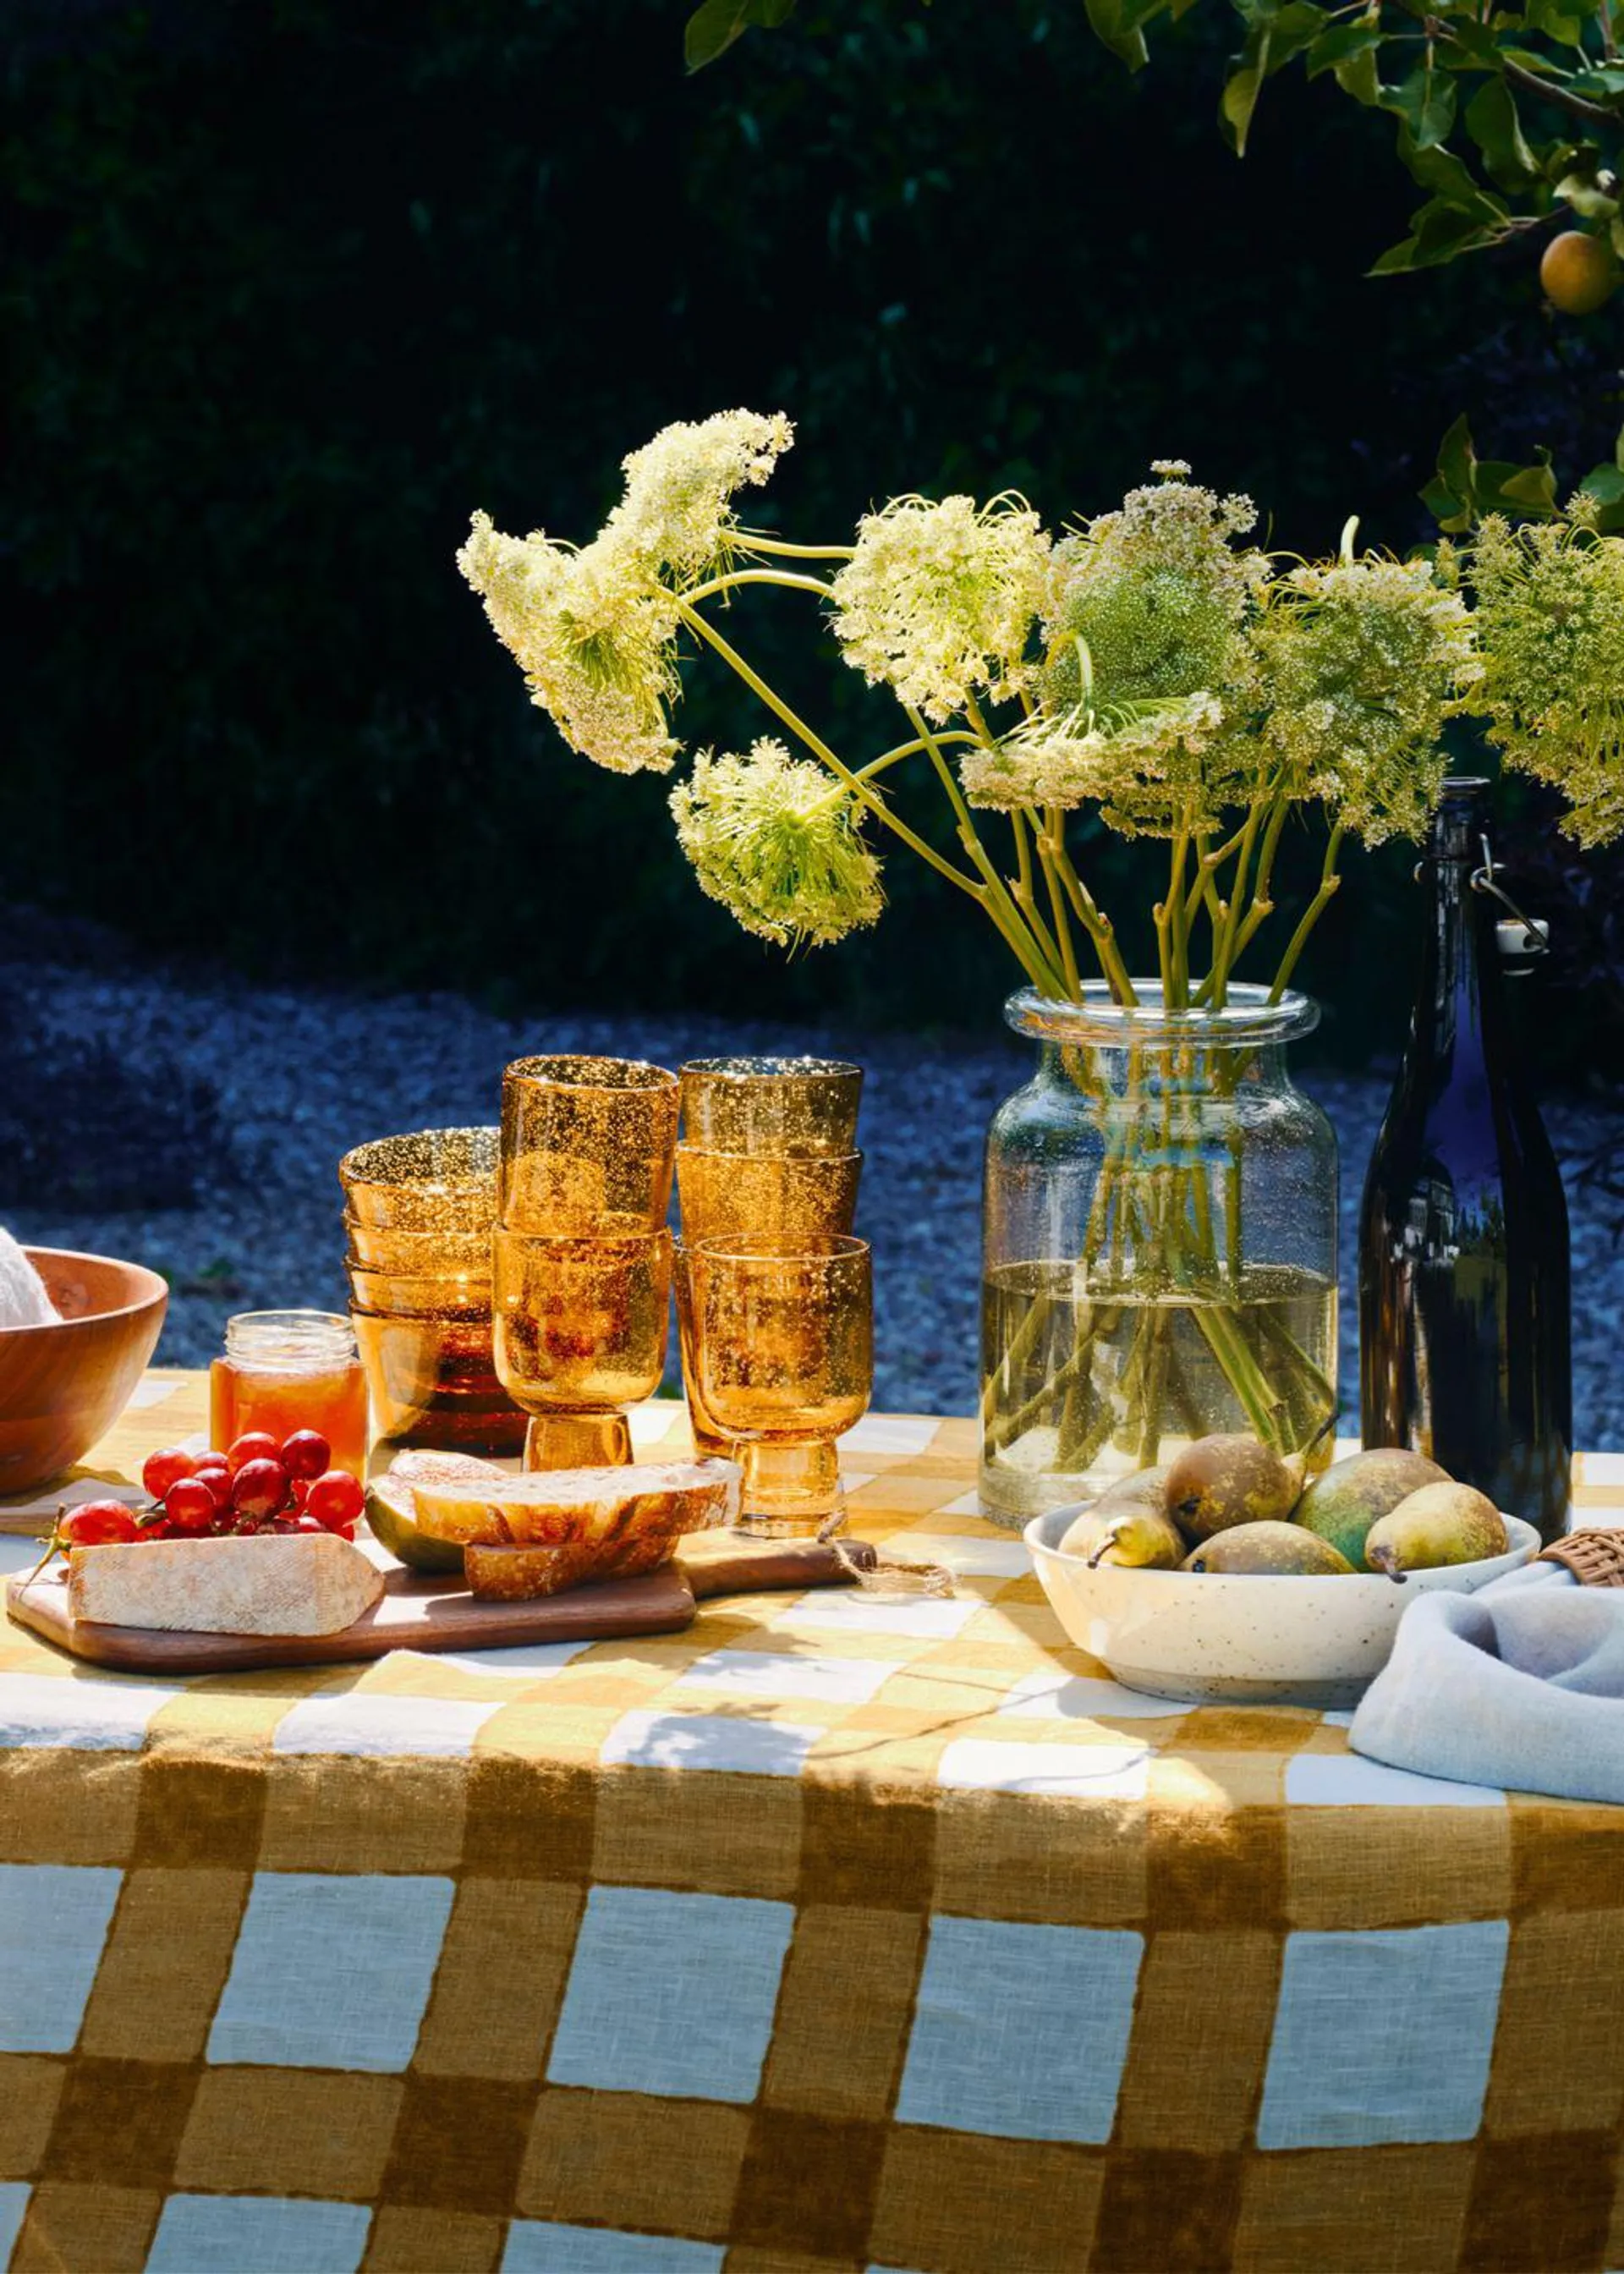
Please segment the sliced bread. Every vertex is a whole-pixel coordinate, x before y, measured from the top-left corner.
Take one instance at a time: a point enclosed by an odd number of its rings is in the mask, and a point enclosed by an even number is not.
[[[733,1525],[738,1518],[740,1470],[733,1461],[710,1459],[537,1472],[492,1480],[411,1479],[417,1526],[437,1539],[468,1547],[596,1545],[605,1549],[644,1529],[663,1529],[676,1536],[692,1530]]]

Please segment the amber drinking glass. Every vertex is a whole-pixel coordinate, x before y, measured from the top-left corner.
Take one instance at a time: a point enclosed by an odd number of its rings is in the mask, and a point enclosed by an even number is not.
[[[741,1517],[748,1529],[782,1536],[839,1528],[844,1502],[834,1441],[866,1412],[871,1395],[873,1359],[871,1255],[867,1241],[840,1237],[800,1242],[721,1238],[699,1240],[690,1251],[694,1362],[703,1411],[736,1442],[743,1470]]]
[[[815,1058],[721,1057],[688,1060],[680,1070],[684,1136],[689,1144],[724,1154],[816,1156],[849,1155],[853,1149],[863,1071],[853,1064]]]
[[[689,1241],[741,1234],[790,1241],[849,1234],[854,1220],[863,1156],[858,1152],[821,1156],[759,1156],[698,1148],[685,1141],[677,1150],[677,1173],[684,1235]]]
[[[526,1444],[525,1467],[537,1469],[628,1463],[632,1452],[625,1408],[652,1395],[659,1383],[666,1350],[673,1252],[671,1233],[663,1227],[630,1235],[538,1236],[499,1228],[493,1239],[495,1352],[499,1374],[513,1397],[532,1417]]]
[[[664,1224],[670,1200],[680,1093],[675,1074],[644,1062],[580,1054],[524,1058],[509,1065],[504,1075],[497,1214],[508,1231],[549,1236],[652,1230]]]

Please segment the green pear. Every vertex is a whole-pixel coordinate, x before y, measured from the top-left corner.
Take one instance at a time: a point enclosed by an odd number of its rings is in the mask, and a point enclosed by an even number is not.
[[[1226,1575],[1282,1576],[1327,1576],[1352,1574],[1354,1568],[1331,1544],[1287,1521],[1260,1520],[1229,1526],[1205,1540],[1185,1560],[1181,1568],[1187,1571]]]
[[[1108,1562],[1136,1568],[1178,1569],[1186,1552],[1186,1542],[1172,1519],[1157,1508],[1141,1507],[1106,1518],[1105,1539],[1088,1558],[1092,1565]]]
[[[1356,1568],[1363,1565],[1365,1540],[1372,1526],[1410,1494],[1429,1484],[1449,1482],[1447,1472],[1425,1457],[1402,1448],[1370,1449],[1334,1465],[1309,1484],[1293,1512],[1293,1521],[1332,1543]]]
[[[1369,1568],[1401,1580],[1408,1571],[1476,1562],[1507,1553],[1510,1542],[1503,1518],[1488,1496],[1466,1485],[1449,1481],[1428,1483],[1410,1494],[1371,1527],[1366,1538],[1364,1560]]]
[[[1285,1518],[1297,1498],[1297,1482],[1276,1453],[1244,1433],[1206,1436],[1183,1449],[1169,1465],[1165,1486],[1166,1510],[1190,1540],[1199,1542],[1229,1527]]]
[[[1097,1551],[1110,1547],[1109,1518],[1101,1517],[1093,1506],[1078,1514],[1059,1542],[1059,1553],[1090,1559]]]

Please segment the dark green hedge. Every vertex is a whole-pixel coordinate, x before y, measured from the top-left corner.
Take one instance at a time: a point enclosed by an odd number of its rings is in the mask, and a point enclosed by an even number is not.
[[[14,0],[2,177],[16,220],[4,297],[11,443],[1,495],[11,751],[0,777],[0,889],[122,923],[161,950],[213,950],[249,968],[473,987],[531,1004],[639,1002],[959,1023],[992,1004],[1005,976],[996,954],[896,861],[891,916],[869,940],[786,967],[700,900],[674,847],[658,782],[613,780],[568,756],[524,694],[452,566],[470,508],[584,537],[613,493],[618,456],[666,420],[740,402],[789,410],[801,431],[770,508],[790,532],[838,534],[888,489],[1020,486],[1053,518],[1104,504],[1163,454],[1268,506],[1277,543],[1327,549],[1351,509],[1374,540],[1412,541],[1431,444],[1462,407],[1498,448],[1549,435],[1593,460],[1609,433],[1597,351],[1553,342],[1520,256],[1381,284],[1359,272],[1400,230],[1410,199],[1382,122],[1321,88],[1282,92],[1238,165],[1214,131],[1214,34],[1192,19],[1150,74],[1132,81],[1092,42],[1078,0],[891,0],[745,43],[718,70],[682,79],[679,0],[156,0],[145,10]],[[1317,958],[1328,985],[1356,947],[1392,983],[1342,992],[1340,1043],[1350,1053],[1395,1041],[1408,983],[1406,861],[1362,868]],[[890,724],[815,645],[795,601],[738,613],[738,629],[854,749]],[[686,713],[693,738],[736,743],[756,727],[747,699],[706,672]],[[1098,855],[1117,890],[1147,898],[1122,847]]]

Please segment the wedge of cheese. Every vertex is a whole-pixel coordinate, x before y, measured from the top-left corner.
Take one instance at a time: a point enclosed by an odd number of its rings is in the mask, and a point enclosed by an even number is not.
[[[741,1472],[733,1461],[710,1459],[504,1475],[498,1481],[411,1479],[417,1524],[437,1540],[491,1547],[515,1545],[558,1547],[577,1544],[607,1549],[639,1532],[661,1529],[677,1536],[692,1530],[732,1525],[737,1520]]]
[[[356,1546],[334,1535],[267,1534],[114,1544],[69,1550],[69,1604],[75,1617],[101,1624],[227,1634],[308,1636],[335,1634],[353,1624],[383,1593],[383,1574]]]

